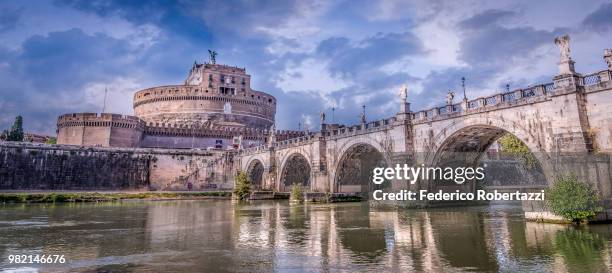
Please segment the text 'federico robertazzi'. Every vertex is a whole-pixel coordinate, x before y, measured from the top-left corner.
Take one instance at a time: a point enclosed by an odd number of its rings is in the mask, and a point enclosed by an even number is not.
[[[527,193],[518,191],[510,192],[489,191],[481,189],[470,192],[455,190],[450,192],[441,190],[431,191],[423,189],[414,191],[405,189],[393,192],[387,192],[381,189],[377,189],[372,192],[372,199],[382,201],[512,201],[535,200],[544,200],[544,191]],[[377,185],[381,185],[386,181],[395,181],[402,180],[407,181],[412,185],[420,181],[452,181],[459,185],[463,184],[467,181],[482,181],[485,177],[485,169],[481,167],[427,167],[423,164],[419,166],[415,167],[405,164],[402,165],[398,164],[394,167],[377,167],[373,169],[372,182]]]

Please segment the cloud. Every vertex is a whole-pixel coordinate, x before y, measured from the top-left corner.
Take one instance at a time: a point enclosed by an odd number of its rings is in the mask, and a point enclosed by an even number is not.
[[[448,89],[460,91],[460,77],[467,77],[468,98],[500,91],[507,82],[514,88],[551,79],[555,75],[558,52],[551,40],[558,34],[572,34],[572,53],[579,70],[587,72],[601,69],[601,51],[611,39],[610,24],[611,3],[591,4],[598,10],[576,9],[581,5],[571,1],[489,1],[406,1],[388,0],[376,2],[358,1],[169,1],[163,0],[137,1],[100,0],[96,1],[52,0],[34,3],[11,1],[0,2],[0,8],[6,11],[0,15],[0,114],[0,128],[7,128],[16,114],[24,114],[26,130],[54,134],[57,114],[76,111],[100,111],[104,86],[110,88],[108,110],[131,114],[131,95],[140,88],[181,83],[194,60],[202,61],[208,57],[207,49],[218,50],[218,62],[245,67],[252,76],[252,88],[273,94],[278,100],[277,128],[297,128],[298,122],[308,120],[313,127],[317,127],[319,110],[326,111],[331,120],[331,107],[335,109],[335,122],[358,124],[361,105],[367,105],[368,120],[390,117],[397,110],[396,91],[403,82],[409,85],[409,97],[413,111],[441,103]]]
[[[612,27],[612,2],[607,4],[602,4],[597,10],[590,14],[582,21],[582,25],[587,28],[599,33],[603,33],[609,31]]]
[[[421,54],[425,54],[420,40],[414,34],[409,32],[395,33],[379,33],[361,40],[353,44],[346,38],[342,37],[333,37],[323,41],[318,46],[317,51],[322,57],[330,60],[329,69],[331,73],[345,77],[352,77],[362,75],[368,71],[375,70],[386,64],[409,55]]]
[[[6,65],[2,74],[2,81],[7,83],[0,87],[1,101],[4,107],[0,108],[0,115],[7,116],[23,115],[28,122],[28,129],[48,133],[54,131],[53,123],[58,115],[64,112],[79,111],[99,111],[101,102],[88,99],[87,86],[92,82],[112,82],[116,78],[130,73],[129,69],[134,61],[133,56],[136,50],[127,40],[119,40],[102,34],[88,35],[78,29],[72,29],[60,32],[52,32],[45,36],[33,36],[24,42],[20,50],[16,51],[5,50],[0,56]],[[102,93],[103,89],[97,90]]]
[[[22,15],[23,11],[23,9],[14,7],[6,7],[6,9],[1,13],[0,14],[0,33],[16,28],[19,21]]]
[[[498,66],[507,66],[513,63],[513,60],[524,57],[529,54],[535,49],[543,45],[550,45],[555,36],[563,32],[559,28],[552,31],[537,30],[532,27],[508,27],[504,26],[499,22],[517,15],[513,12],[494,10],[489,10],[465,20],[459,23],[460,29],[463,38],[460,44],[460,51],[459,58],[465,62],[473,66],[487,65]]]

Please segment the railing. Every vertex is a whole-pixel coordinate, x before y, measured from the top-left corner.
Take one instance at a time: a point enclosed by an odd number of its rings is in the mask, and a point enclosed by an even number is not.
[[[554,92],[555,87],[554,84],[555,83],[546,83],[548,84],[544,84],[544,89],[546,93],[550,93]]]
[[[456,104],[452,106],[452,108],[453,112],[462,112],[462,108],[460,104]]]
[[[595,85],[601,82],[601,78],[598,72],[595,74],[587,75],[583,77],[583,85],[586,86]]]
[[[522,90],[522,97],[524,98],[536,96],[535,87],[533,87],[526,89]]]
[[[478,101],[469,101],[468,104],[468,109],[477,108],[479,104],[478,105]]]
[[[504,102],[508,102],[513,101],[516,99],[516,95],[515,92],[509,92],[511,93],[506,93],[502,95],[502,99]]]
[[[482,108],[495,106],[508,103],[515,103],[519,101],[523,101],[524,99],[533,98],[549,94],[554,94],[555,88],[554,83],[545,83],[547,84],[536,85],[523,89],[519,89],[508,92],[496,94],[491,96],[478,98],[467,102],[465,106],[463,102],[452,105],[451,111],[450,112],[448,106],[438,106],[434,108],[422,110],[413,114],[413,119],[418,121],[421,120],[429,120],[434,118],[434,113],[438,112],[438,116],[447,116],[449,115]]]

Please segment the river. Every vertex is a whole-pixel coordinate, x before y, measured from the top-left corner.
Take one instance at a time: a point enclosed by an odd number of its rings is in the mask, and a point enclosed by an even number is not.
[[[596,225],[580,228],[562,225],[525,222],[519,205],[503,204],[489,206],[400,211],[373,210],[363,203],[289,205],[288,201],[264,201],[247,204],[235,204],[228,200],[205,200],[201,201],[150,201],[103,203],[53,204],[9,204],[0,206],[0,267],[6,271],[39,272],[97,272],[101,271],[126,272],[396,272],[607,272],[611,269],[612,253],[612,225]],[[8,255],[43,255],[65,255],[65,264],[9,264]]]

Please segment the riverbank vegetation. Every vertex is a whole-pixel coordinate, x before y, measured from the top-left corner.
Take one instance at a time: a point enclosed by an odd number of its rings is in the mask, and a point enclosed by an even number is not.
[[[572,174],[558,177],[553,185],[546,191],[546,197],[549,208],[553,213],[575,223],[580,223],[585,221],[589,218],[596,216],[603,209],[600,205],[600,201],[596,191],[592,188],[590,184],[579,181],[575,175]]]
[[[293,202],[302,202],[304,201],[304,197],[303,188],[301,184],[293,184],[291,188],[290,195],[290,201]]]
[[[249,198],[251,191],[250,184],[251,184],[245,172],[240,171],[235,177],[235,188],[233,192],[234,197],[233,198],[240,200],[245,200]]]
[[[513,156],[518,157],[522,162],[528,169],[532,169],[538,166],[538,161],[526,145],[519,139],[515,136],[511,134],[505,134],[498,141],[500,145],[501,152]]]
[[[127,192],[120,193],[118,192],[107,193],[101,192],[69,192],[29,193],[0,193],[0,203],[44,203],[67,202],[108,202],[126,200],[164,200],[187,199],[225,198],[231,197],[231,192],[223,192],[219,191],[217,192],[133,192],[135,193]]]

